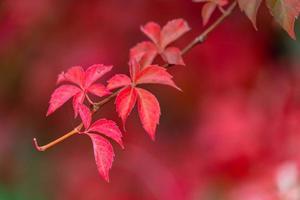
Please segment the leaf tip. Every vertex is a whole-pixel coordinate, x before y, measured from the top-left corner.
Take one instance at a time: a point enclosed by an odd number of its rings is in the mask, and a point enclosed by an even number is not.
[[[122,123],[123,131],[126,132],[126,119],[122,119]]]
[[[258,31],[257,23],[256,22],[252,22],[253,26],[256,31]]]
[[[183,93],[183,90],[177,86],[176,85],[176,89],[181,92]]]
[[[294,40],[297,40],[296,36],[294,31],[289,33],[290,37]]]
[[[104,178],[107,183],[110,183],[110,180],[108,174],[107,176],[106,174]]]
[[[50,109],[50,106],[47,111],[46,116],[47,117],[53,113],[52,109]]]
[[[155,142],[156,137],[155,139],[155,132],[154,134],[150,136],[152,141]]]
[[[122,150],[126,149],[125,148],[124,144],[122,140],[121,140],[118,142],[121,147]]]

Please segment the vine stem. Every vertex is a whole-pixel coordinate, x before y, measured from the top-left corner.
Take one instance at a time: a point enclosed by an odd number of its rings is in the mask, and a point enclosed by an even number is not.
[[[206,40],[207,36],[223,22],[232,12],[236,6],[237,4],[235,0],[227,9],[222,12],[222,15],[213,23],[199,35],[193,40],[181,51],[181,55],[184,55],[197,45],[202,43]],[[71,131],[51,142],[45,145],[41,146],[39,146],[36,138],[33,139],[34,144],[35,148],[39,151],[44,151],[48,149],[70,137],[75,134],[80,133],[80,131],[83,126],[82,122],[75,128]],[[115,92],[111,94],[111,95],[100,101],[96,103],[93,103],[93,108],[92,112],[94,113],[98,111],[101,107],[112,100],[121,90],[122,89],[120,89]],[[165,64],[164,67],[168,68],[174,65]]]
[[[199,35],[191,42],[181,51],[181,55],[183,55],[185,54],[194,47],[199,44],[203,43],[206,39],[209,34],[221,24],[224,20],[225,19],[231,14],[235,7],[236,7],[237,3],[235,0],[228,8],[229,9],[224,10],[223,14],[212,24]]]
[[[82,128],[83,124],[82,123],[79,125],[71,131],[62,136],[51,142],[45,145],[41,146],[39,146],[36,138],[33,138],[34,145],[37,150],[40,151],[44,151],[53,146],[59,143],[73,135],[79,133],[81,128]]]

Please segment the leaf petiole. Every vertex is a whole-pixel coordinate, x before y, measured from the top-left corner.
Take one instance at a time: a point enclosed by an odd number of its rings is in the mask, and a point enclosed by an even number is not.
[[[62,136],[51,142],[45,145],[41,146],[39,146],[36,138],[33,139],[33,140],[35,147],[38,151],[44,151],[51,147],[52,147],[68,138],[75,134],[80,133],[80,129],[81,129],[83,125],[81,124],[79,125],[71,131]]]

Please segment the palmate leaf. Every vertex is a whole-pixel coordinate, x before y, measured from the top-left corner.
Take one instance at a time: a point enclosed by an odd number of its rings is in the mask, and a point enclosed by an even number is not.
[[[295,21],[299,15],[300,13],[300,1],[298,0],[265,0],[265,2],[271,14],[274,18],[277,23],[289,34],[291,38],[296,39],[294,28]],[[261,4],[262,0],[237,0],[242,11],[246,12],[245,13],[252,22],[255,28],[256,28],[256,20],[257,12]]]
[[[100,64],[96,64],[89,67],[84,71],[82,67],[78,66],[72,67],[65,72],[58,75],[57,84],[65,83],[58,87],[52,94],[49,103],[50,104],[47,112],[47,116],[51,114],[64,104],[68,100],[73,97],[73,106],[75,119],[77,116],[80,103],[83,104],[85,97],[88,93],[101,97],[110,94],[110,91],[103,85],[99,83],[94,83],[101,77],[112,69],[112,66],[107,66]]]
[[[149,22],[145,25],[141,27],[141,31],[153,42],[145,42],[139,43],[134,47],[130,51],[130,57],[132,61],[134,59],[141,64],[141,69],[148,65],[152,64],[152,62],[157,54],[161,55],[162,59],[169,64],[184,65],[181,55],[176,47],[176,50],[172,49],[166,52],[168,46],[173,42],[178,39],[191,29],[188,24],[185,20],[181,19],[175,19],[170,21],[166,25],[161,28],[157,23],[153,22]]]
[[[295,33],[294,30],[294,26],[296,18],[299,16],[300,10],[300,1],[298,0],[266,0],[267,7],[268,7],[275,20],[283,27],[283,29],[287,31],[290,36],[294,39],[296,39]]]
[[[125,87],[119,93],[116,98],[115,102],[116,106],[116,110],[119,116],[122,120],[124,129],[125,129],[125,124],[128,117],[137,102],[138,102],[138,110],[141,122],[145,130],[154,141],[156,127],[159,121],[160,113],[160,107],[158,102],[156,98],[153,94],[146,90],[139,88],[139,84],[158,84],[167,85],[175,88],[181,91],[176,85],[172,79],[172,75],[167,72],[166,68],[162,67],[158,65],[150,65],[140,69],[139,63],[132,61],[129,64],[131,79],[127,75],[118,74],[112,77],[108,82],[108,89],[114,89],[120,87]]]

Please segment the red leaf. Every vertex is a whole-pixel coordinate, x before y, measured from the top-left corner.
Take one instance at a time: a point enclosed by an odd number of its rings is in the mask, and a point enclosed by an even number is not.
[[[89,132],[93,131],[96,132],[100,133],[114,140],[124,149],[124,146],[122,140],[122,134],[120,130],[114,121],[105,119],[100,119],[98,120],[92,124],[88,131]]]
[[[207,24],[210,18],[215,10],[217,6],[217,4],[209,2],[205,4],[204,5],[201,11],[201,13],[204,27]]]
[[[115,154],[114,153],[113,148],[109,141],[102,137],[102,136],[95,134],[91,134],[87,133],[87,135],[91,138],[93,145],[95,160],[97,167],[98,170],[101,176],[108,182],[109,182],[109,170],[111,169]]]
[[[154,95],[146,90],[139,88],[137,88],[138,98],[138,110],[140,119],[143,126],[143,127],[153,140],[155,140],[155,137],[156,127],[159,122],[160,112],[160,108],[159,103]]]
[[[79,110],[78,106],[83,103],[85,97],[85,93],[82,91],[78,92],[73,98],[73,101],[72,101],[74,113],[74,118],[76,118],[78,114],[78,108]]]
[[[224,6],[228,4],[228,0],[214,0],[212,1],[216,2],[216,4],[220,6]]]
[[[160,25],[156,24],[158,23],[152,22],[148,22],[145,26],[141,26],[141,31],[151,39],[154,43],[158,45],[160,41],[160,37],[161,29]]]
[[[65,76],[65,72],[61,72],[58,76],[56,83],[57,84],[59,84],[65,81],[66,81]]]
[[[111,93],[101,84],[92,84],[99,78],[112,69],[112,66],[106,66],[97,64],[99,65],[93,65],[88,68],[85,72],[80,66],[71,67],[66,73],[62,72],[58,77],[57,83],[62,83],[60,82],[67,81],[77,85],[80,87],[76,87],[72,85],[65,85],[62,87],[56,89],[53,93],[51,97],[50,104],[47,114],[47,116],[53,112],[70,98],[74,95],[73,102],[73,106],[75,118],[77,117],[78,111],[78,105],[83,103],[86,93],[89,92],[93,94],[101,97]],[[66,91],[69,89],[71,91]]]
[[[136,102],[137,98],[137,93],[135,88],[131,87],[127,87],[120,92],[116,98],[115,105],[116,103],[116,110],[123,123],[123,127],[125,127],[126,120],[133,108]]]
[[[151,65],[141,71],[138,75],[136,81],[137,84],[148,84],[146,83],[155,84],[162,84],[171,86],[179,90],[182,90],[176,86],[172,79],[172,75],[171,75],[167,72],[166,68],[158,66],[159,65]]]
[[[47,112],[46,116],[48,116],[61,106],[73,96],[79,92],[80,92],[80,89],[78,87],[71,85],[63,85],[59,87],[52,93],[49,103],[50,104]]]
[[[58,76],[57,83],[58,84],[62,82],[68,81],[81,87],[83,86],[84,78],[84,71],[81,66],[73,66],[75,67],[71,67],[66,73],[63,72]]]
[[[112,77],[112,78],[107,81],[108,82],[107,89],[110,90],[115,89],[121,87],[127,86],[131,84],[131,80],[127,75],[121,74],[117,74]]]
[[[161,48],[164,49],[167,45],[176,40],[184,34],[190,30],[190,28],[185,20],[181,19],[176,19],[171,21],[170,21],[162,28],[161,35]]]
[[[157,47],[151,42],[145,41],[147,42],[142,42],[137,44],[135,47],[131,48],[130,53],[130,59],[136,59],[139,64],[143,67],[150,65],[153,61],[157,54]]]
[[[204,27],[207,24],[213,13],[217,7],[217,6],[221,7],[226,5],[228,2],[228,0],[193,0],[193,2],[196,2],[205,3],[202,8],[201,13]]]
[[[112,66],[107,66],[100,64],[96,64],[91,66],[86,70],[85,75],[85,88],[87,88],[92,84],[106,73],[109,72],[112,68]]]
[[[111,92],[103,85],[99,83],[94,83],[96,84],[92,84],[88,89],[89,92],[97,96],[101,97],[105,96],[109,94],[111,94]]]
[[[298,16],[300,12],[300,1],[298,0],[266,0],[266,2],[267,6],[277,22],[284,28],[293,39],[295,39],[294,25],[295,21]]]
[[[138,72],[139,74],[140,68],[140,66],[136,59],[131,59],[129,62],[129,67],[130,75],[133,83],[134,81],[135,83],[136,76]]]
[[[228,4],[228,0],[194,0],[192,1],[197,3],[201,2],[199,3],[209,2],[214,3],[219,6],[226,6],[224,5]]]
[[[167,63],[172,64],[178,65],[182,65],[184,66],[185,64],[182,58],[180,49],[179,49],[175,47],[169,47],[165,49],[162,54],[162,57]]]
[[[239,5],[241,10],[244,11],[247,16],[251,21],[255,29],[257,29],[256,22],[256,18],[258,9],[261,4],[262,0],[250,0],[252,1],[246,0],[238,0]]]
[[[90,125],[92,116],[91,112],[89,108],[83,104],[79,104],[78,106],[78,110],[80,117],[82,120],[83,126],[84,124],[85,129],[88,129]]]
[[[148,42],[144,42],[140,43],[131,49],[130,58],[132,59],[136,59],[139,64],[141,65],[141,69],[151,64],[155,58],[158,53],[163,57],[163,53],[167,45],[173,42],[191,29],[190,28],[185,20],[181,19],[176,19],[171,21],[170,21],[160,30],[159,25],[153,22],[149,22],[143,27],[141,27],[142,32],[144,32],[147,36],[151,38],[154,44]],[[171,57],[173,60],[179,58],[178,56],[176,57]],[[181,63],[182,59],[177,61],[176,63]],[[132,76],[133,82],[135,81]],[[173,64],[172,62],[168,64]]]

